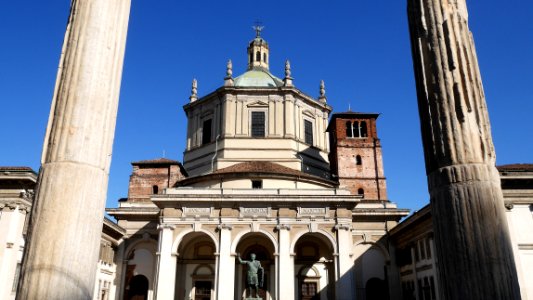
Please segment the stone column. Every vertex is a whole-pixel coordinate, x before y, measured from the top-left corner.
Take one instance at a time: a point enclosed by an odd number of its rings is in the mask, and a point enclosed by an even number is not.
[[[499,176],[495,167],[495,152],[493,146],[487,109],[472,36],[468,27],[468,16],[465,0],[442,1],[430,0],[408,0],[408,13],[420,115],[437,253],[439,261],[439,279],[445,299],[519,299],[520,297],[508,229],[506,223]]]
[[[352,241],[351,228],[349,224],[339,224],[334,226],[337,232],[337,251],[338,255],[336,263],[338,264],[337,268],[338,272],[338,278],[336,282],[336,299],[341,300],[347,299],[345,300],[355,299],[355,296],[353,288],[354,284],[353,275],[353,270],[354,264],[350,254],[352,251]]]
[[[168,299],[174,299],[175,290],[176,268],[177,261],[176,256],[172,254],[173,233],[175,226],[167,224],[163,224],[159,226],[160,233],[159,248],[159,256],[156,276],[157,280],[155,295],[157,299],[161,300]]]
[[[280,295],[277,295],[277,299],[294,299],[295,295],[294,287],[295,285],[294,258],[291,252],[291,247],[290,232],[291,226],[286,224],[281,224],[276,227],[278,231],[279,235],[279,243],[278,247],[279,251],[279,263],[277,267],[278,278],[279,286],[277,289]]]
[[[29,243],[26,249],[22,276],[18,291],[17,299],[88,299],[92,298],[106,196],[116,119],[130,5],[130,0],[73,0],[65,36],[47,130],[44,144],[35,200],[32,210],[29,233]]]
[[[231,235],[232,225],[226,224],[220,224],[218,227],[220,235],[220,240],[219,263],[217,273],[218,277],[216,289],[216,299],[221,300],[230,299],[234,299],[235,258],[231,252],[231,241],[232,243]]]

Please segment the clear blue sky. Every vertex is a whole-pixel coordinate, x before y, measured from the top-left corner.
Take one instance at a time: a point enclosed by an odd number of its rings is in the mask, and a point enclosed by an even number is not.
[[[319,80],[325,80],[328,100],[336,112],[347,111],[349,104],[354,111],[379,112],[378,131],[382,141],[389,198],[401,207],[416,210],[428,202],[428,198],[406,13],[406,1],[264,1],[173,1],[163,0],[145,1],[133,0],[129,28],[107,204],[108,208],[116,206],[118,197],[126,197],[132,161],[162,157],[164,150],[167,157],[181,161],[184,148],[186,122],[182,106],[187,103],[192,79],[197,77],[199,94],[204,95],[222,85],[227,58],[233,60],[235,77],[246,69],[246,45],[255,36],[251,27],[256,20],[261,20],[265,26],[263,37],[269,42],[271,51],[271,72],[282,78],[285,59],[290,58],[295,85],[308,94],[318,96]],[[25,165],[38,170],[44,136],[70,3],[65,1],[10,1],[3,3],[0,12],[0,121],[0,165]],[[471,0],[467,2],[490,114],[498,164],[533,162],[533,70],[533,2],[529,0],[494,1]]]

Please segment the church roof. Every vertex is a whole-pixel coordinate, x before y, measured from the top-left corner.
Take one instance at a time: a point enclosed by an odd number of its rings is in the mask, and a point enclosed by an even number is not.
[[[165,158],[159,158],[157,159],[149,160],[145,160],[133,162],[130,164],[135,165],[139,165],[148,164],[152,165],[155,164],[159,164],[170,165],[170,164],[174,165],[179,165],[180,163],[180,162],[173,160]]]
[[[505,171],[524,171],[528,172],[533,171],[533,164],[517,163],[519,164],[510,164],[497,166],[497,168],[500,172]]]
[[[256,67],[235,78],[234,83],[235,87],[279,87],[283,86],[283,81],[273,75],[265,69]]]

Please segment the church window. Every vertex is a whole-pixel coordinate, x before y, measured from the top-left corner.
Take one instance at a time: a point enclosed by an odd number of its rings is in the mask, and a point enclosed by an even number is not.
[[[252,188],[255,189],[261,189],[262,187],[262,180],[252,180]]]
[[[431,239],[429,238],[428,238],[425,240],[426,244],[426,250],[427,258],[430,259],[431,257],[431,241],[430,243]]]
[[[198,300],[203,299],[211,299],[211,293],[212,285],[211,281],[196,281],[194,285],[195,287],[195,300],[198,299]]]
[[[252,137],[264,137],[265,135],[265,112],[263,111],[252,111],[251,114],[251,133]]]
[[[261,61],[261,54],[258,50],[256,53],[256,61],[259,62]]]
[[[362,159],[360,155],[357,155],[356,158],[356,165],[362,165]]]
[[[346,124],[346,137],[353,137],[352,124],[350,121],[347,121]]]
[[[263,55],[263,62],[265,62],[266,64],[267,60],[267,55],[265,52]]]
[[[359,123],[358,121],[354,121],[353,124],[352,131],[353,129],[353,137],[360,137],[360,130]]]
[[[360,188],[358,190],[358,194],[364,196],[364,189]]]
[[[360,137],[367,137],[367,125],[365,121],[362,121],[360,127]]]
[[[312,122],[308,120],[304,120],[305,141],[306,145],[307,144],[313,145],[313,124]]]
[[[249,54],[249,63],[252,64],[253,60],[253,54],[251,51]]]
[[[306,299],[304,300],[311,299],[315,299],[317,294],[317,283],[315,282],[303,282],[301,286],[301,299]]]
[[[153,185],[152,190],[152,194],[158,194],[158,186],[157,185]]]
[[[202,134],[202,145],[204,145],[211,142],[212,134],[212,119],[208,119],[203,121]]]

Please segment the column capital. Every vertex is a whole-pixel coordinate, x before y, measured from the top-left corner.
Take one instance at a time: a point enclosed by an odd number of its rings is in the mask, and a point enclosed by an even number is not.
[[[344,230],[348,231],[351,230],[351,225],[347,224],[336,224],[334,227],[334,229],[338,231],[340,230]]]
[[[233,229],[233,225],[232,224],[222,223],[218,225],[217,224],[217,229],[219,230],[226,229],[231,230]]]
[[[284,229],[288,231],[292,230],[291,229],[291,225],[289,224],[279,224],[275,226],[276,230],[280,231]]]
[[[161,231],[165,229],[169,229],[173,231],[176,227],[175,225],[171,224],[159,224],[157,227],[157,229]]]

